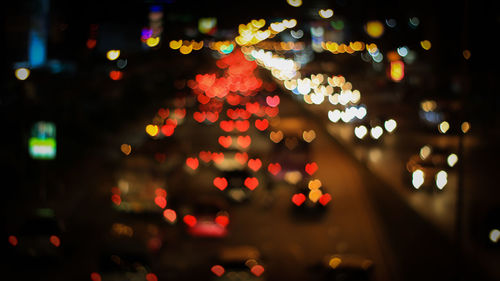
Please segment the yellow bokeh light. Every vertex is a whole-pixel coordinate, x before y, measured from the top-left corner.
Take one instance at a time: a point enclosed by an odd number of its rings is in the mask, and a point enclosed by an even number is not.
[[[170,41],[169,45],[171,49],[179,49],[182,45],[182,40],[177,40],[179,41],[173,40],[171,41]]]
[[[332,9],[322,9],[318,11],[319,16],[326,19],[332,17],[333,15],[334,14]]]
[[[302,0],[287,0],[287,3],[292,6],[295,7],[300,7],[302,4]]]
[[[326,42],[321,42],[321,46],[322,48],[331,52],[334,54],[341,54],[345,53],[352,54],[355,52],[363,51],[366,45],[366,48],[372,47],[372,51],[370,52],[374,52],[377,50],[377,46],[375,44],[371,44],[365,45],[365,43],[358,41],[353,42],[349,42],[349,46],[343,43],[339,44],[335,42],[328,41]]]
[[[328,50],[332,52],[336,52],[338,49],[339,45],[335,42],[327,42],[325,45]]]
[[[438,127],[439,131],[444,134],[445,133],[449,130],[450,126],[448,122],[446,121],[444,121],[440,123]]]
[[[367,34],[373,38],[378,38],[383,35],[384,31],[384,25],[379,21],[371,21],[367,22],[365,27]]]
[[[315,180],[310,180],[308,184],[308,188],[311,190],[315,190],[320,188],[322,185],[321,181],[318,179],[313,179]]]
[[[432,44],[431,43],[429,40],[424,40],[420,42],[421,46],[424,50],[428,50],[431,49]]]
[[[147,134],[149,134],[151,136],[157,136],[159,132],[159,127],[156,125],[149,124],[148,126],[147,124],[145,131],[146,129]]]
[[[319,189],[314,189],[310,191],[308,196],[311,201],[315,203],[318,201],[323,194],[321,190]]]
[[[345,53],[346,51],[349,55],[350,54],[354,53],[354,50],[350,47],[352,46],[347,46],[346,44],[345,49]]]
[[[154,47],[158,45],[160,41],[160,37],[154,37],[156,38],[151,37],[147,39],[146,44],[150,47]]]
[[[199,50],[203,47],[204,43],[203,41],[198,42],[194,41],[193,40],[192,45],[193,50]]]
[[[398,61],[392,61],[390,65],[390,76],[392,80],[396,82],[401,81],[404,77],[404,63],[400,60],[396,60]]]
[[[470,123],[468,122],[463,122],[461,125],[461,129],[463,133],[467,133],[470,129]]]
[[[370,53],[375,53],[378,49],[377,45],[374,43],[370,43],[372,44],[368,44],[367,43],[366,48]]]
[[[340,265],[342,261],[341,259],[337,257],[333,257],[329,262],[329,266],[334,269],[335,269]]]
[[[341,53],[344,53],[345,51],[346,45],[343,43],[339,45],[337,51]]]
[[[25,80],[29,77],[30,73],[30,70],[26,68],[20,68],[15,70],[15,75],[18,80]]]
[[[235,39],[235,41],[237,44],[243,46],[241,45],[246,45],[247,41],[248,40],[246,40],[241,36],[237,36]]]
[[[191,52],[193,48],[193,46],[191,45],[185,46],[187,45],[184,45],[180,47],[180,52],[183,54],[187,54],[191,53]]]
[[[116,60],[120,55],[120,50],[109,50],[106,55],[106,56],[108,59],[109,60]]]
[[[351,42],[350,45],[353,50],[357,51],[361,51],[363,50],[365,46],[363,42],[357,41],[353,42]]]
[[[426,112],[433,111],[436,109],[437,105],[437,103],[435,101],[431,100],[428,100],[421,102],[421,109]]]
[[[123,154],[124,153],[125,155],[129,155],[130,154],[132,149],[131,145],[127,144],[122,144],[120,147],[120,148]]]
[[[277,22],[271,23],[267,30],[259,30],[264,26],[266,22],[264,19],[256,20],[255,19],[247,24],[239,24],[238,29],[239,34],[234,40],[238,45],[243,46],[248,46],[257,44],[269,38],[273,38],[275,34],[279,33],[283,31],[287,28],[293,28],[298,22],[294,19],[288,20],[284,20],[281,22]]]
[[[265,24],[267,22],[263,19],[259,19],[261,20],[252,20],[251,23],[255,28],[259,29],[263,27]]]

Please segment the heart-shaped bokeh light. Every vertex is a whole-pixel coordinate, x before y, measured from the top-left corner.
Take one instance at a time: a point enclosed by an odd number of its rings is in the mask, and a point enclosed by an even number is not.
[[[305,167],[305,170],[307,174],[312,175],[318,170],[318,166],[316,162],[310,162],[312,163],[307,163]]]
[[[332,17],[333,15],[334,14],[332,9],[320,9],[322,10],[318,10],[320,11],[318,12],[321,17],[326,19]]]
[[[259,183],[257,178],[253,177],[247,177],[244,182],[244,185],[249,189],[253,191],[258,185]]]
[[[270,163],[268,166],[268,171],[275,176],[281,171],[281,165],[278,163]]]
[[[314,130],[310,130],[308,131],[304,131],[303,133],[303,137],[304,141],[305,141],[309,143],[313,141],[316,137],[316,134]]]
[[[262,164],[261,160],[257,158],[256,159],[252,159],[248,160],[248,167],[252,170],[256,172],[257,171],[261,168]]]
[[[222,177],[216,177],[213,181],[214,186],[218,188],[218,189],[222,191],[223,190],[228,186],[228,182],[227,182],[226,178]]]
[[[198,158],[197,158],[190,157],[186,159],[186,165],[193,170],[196,170],[197,169],[199,165],[199,161]]]
[[[216,265],[212,266],[211,270],[216,276],[220,277],[225,273],[225,269],[220,265]]]
[[[292,197],[292,202],[297,206],[301,206],[304,202],[306,199],[305,195],[301,193],[297,193],[299,194],[294,194]]]

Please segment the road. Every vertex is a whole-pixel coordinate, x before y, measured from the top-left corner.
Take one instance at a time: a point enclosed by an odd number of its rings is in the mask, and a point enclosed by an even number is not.
[[[317,137],[311,144],[312,149],[311,160],[316,162],[320,168],[313,177],[321,180],[324,189],[332,195],[332,200],[321,218],[297,218],[291,214],[293,187],[282,181],[275,181],[266,171],[271,145],[268,136],[254,130],[249,131],[253,144],[249,151],[249,155],[262,157],[264,165],[256,175],[263,182],[268,181],[273,188],[258,187],[253,193],[250,203],[241,205],[230,205],[229,212],[231,219],[228,238],[211,240],[188,237],[179,226],[171,226],[159,217],[153,220],[130,218],[114,211],[110,199],[110,188],[117,185],[116,172],[127,158],[132,164],[142,147],[150,147],[151,142],[158,142],[157,148],[166,154],[173,167],[166,170],[167,179],[166,187],[171,193],[194,197],[203,192],[223,196],[210,182],[218,173],[212,166],[203,164],[194,172],[184,167],[185,158],[198,154],[200,150],[223,150],[216,141],[222,130],[216,125],[202,125],[195,123],[189,110],[185,121],[172,138],[153,141],[144,133],[144,126],[149,123],[155,112],[146,113],[116,134],[110,135],[108,141],[88,155],[81,162],[70,169],[65,177],[67,190],[61,191],[48,202],[68,223],[68,234],[66,239],[71,246],[71,252],[62,267],[42,272],[21,273],[24,279],[35,276],[48,280],[88,280],[89,273],[95,270],[99,251],[107,242],[106,238],[113,223],[118,222],[133,225],[137,237],[152,228],[162,235],[163,244],[160,250],[154,253],[152,268],[158,274],[159,280],[182,280],[205,279],[211,276],[210,269],[218,252],[225,246],[252,245],[260,250],[265,260],[267,280],[308,280],[315,276],[312,266],[330,254],[355,254],[374,261],[374,280],[411,280],[432,279],[449,280],[453,277],[454,263],[452,245],[429,224],[409,207],[382,181],[347,151],[325,130],[325,126],[284,93],[281,97],[279,118],[298,117],[305,125],[304,130],[315,130]],[[119,152],[120,143],[132,143],[133,152],[128,157]],[[149,150],[149,163],[159,165]]]
[[[362,174],[358,163],[350,157],[325,134],[318,125],[303,115],[302,117],[307,125],[305,129],[318,131],[316,139],[312,143],[312,159],[320,167],[315,177],[321,180],[324,189],[333,195],[332,201],[324,216],[319,219],[313,217],[298,219],[291,214],[293,187],[283,182],[276,182],[273,189],[256,188],[250,204],[232,206],[229,212],[232,219],[229,238],[219,241],[198,241],[190,239],[178,241],[182,246],[175,245],[173,252],[167,244],[165,251],[161,256],[166,266],[177,257],[195,260],[202,250],[207,257],[216,255],[218,247],[242,245],[252,245],[259,249],[266,258],[267,264],[267,272],[269,280],[306,280],[314,263],[322,260],[325,256],[335,254],[353,254],[372,259],[375,263],[375,280],[385,280],[394,273],[388,260],[392,259],[389,247],[381,231],[376,212],[369,199],[364,184],[366,175]],[[280,115],[283,119],[301,109],[290,99],[283,98],[281,108],[285,109]],[[207,188],[212,188],[217,194],[219,190],[201,183],[210,179],[208,167],[193,176],[205,178],[197,184],[200,193]],[[216,139],[220,129],[211,127],[212,133],[203,132],[204,137]],[[200,265],[206,268],[189,268],[188,272],[208,271],[210,266],[210,261]],[[184,251],[193,251],[190,255]],[[253,140],[258,137],[253,133]]]

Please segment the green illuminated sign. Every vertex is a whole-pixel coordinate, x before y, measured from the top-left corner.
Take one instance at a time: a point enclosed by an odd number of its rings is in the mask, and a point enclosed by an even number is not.
[[[36,123],[35,123],[32,129],[31,136],[29,140],[29,150],[30,156],[34,159],[54,159],[56,155],[56,129],[54,123],[41,121]]]

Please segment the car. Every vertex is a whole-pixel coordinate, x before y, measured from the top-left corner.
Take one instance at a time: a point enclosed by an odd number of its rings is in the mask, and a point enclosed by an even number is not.
[[[411,181],[415,189],[424,189],[428,191],[433,191],[435,186],[438,190],[442,190],[446,186],[447,182],[448,172],[453,169],[454,166],[458,160],[458,156],[447,149],[431,147],[430,145],[424,145],[417,154],[412,155],[405,165],[408,172],[405,176],[410,181]]]
[[[131,280],[149,281],[158,280],[156,274],[152,272],[152,259],[144,245],[132,239],[116,239],[106,242],[99,253],[97,259],[97,269],[96,269],[90,273],[90,280],[95,281],[114,281]]]
[[[233,170],[226,171],[221,175],[227,180],[228,184],[227,187],[224,191],[230,201],[240,203],[245,202],[249,200],[252,192],[250,189],[245,186],[245,179],[253,177],[249,171],[245,169],[237,169]]]
[[[53,210],[49,208],[40,208],[35,210],[34,214],[25,219],[21,225],[9,235],[8,239],[14,260],[36,265],[59,264],[64,258],[64,247],[63,234],[65,231],[64,223],[56,217]]]
[[[224,238],[228,233],[228,226],[230,222],[229,215],[227,211],[227,202],[218,196],[199,195],[195,200],[181,205],[177,212],[180,214],[187,234],[193,237]]]
[[[274,176],[280,180],[284,180],[290,184],[294,184],[298,182],[307,175],[304,170],[305,165],[310,161],[311,155],[311,144],[304,139],[303,134],[307,124],[302,119],[289,117],[281,118],[280,122],[272,127],[270,136],[273,143],[273,147],[270,162],[273,163],[279,163],[281,167],[280,171]],[[278,137],[273,136],[273,134],[280,136]]]
[[[113,222],[108,233],[115,238],[133,238],[147,246],[149,251],[152,253],[156,253],[160,251],[164,243],[166,231],[163,227],[161,223],[153,223],[146,221],[142,221],[117,219],[117,221]]]
[[[463,132],[461,129],[461,122],[463,122],[462,116],[464,111],[464,104],[460,100],[443,98],[438,100],[431,99],[421,100],[419,111],[418,113],[421,127],[426,131],[432,133],[436,133],[438,132],[452,134],[459,134]],[[446,122],[450,125],[445,131],[438,130],[439,126],[442,122]]]
[[[270,163],[279,164],[281,168],[279,172],[274,175],[275,179],[279,180],[283,180],[293,185],[299,182],[304,178],[308,176],[304,169],[305,165],[310,162],[311,154],[311,144],[295,136],[285,136],[283,141],[274,145],[270,159]]]
[[[330,204],[332,198],[330,194],[325,191],[324,187],[321,187],[321,182],[318,180],[314,180],[308,181],[304,180],[295,190],[291,198],[292,213],[297,217],[310,217],[321,218],[325,214],[327,209]]]
[[[263,264],[260,251],[256,247],[245,245],[238,246],[231,246],[222,248],[215,259],[215,263],[211,268],[212,274],[212,280],[245,280],[249,281],[266,280],[265,268]]]
[[[283,163],[282,166],[283,173],[286,173],[288,171],[302,171],[304,166],[310,159],[310,144],[302,139],[295,136],[284,136],[284,144],[276,144],[275,151],[276,153],[275,157],[275,161],[279,163]]]
[[[372,260],[364,256],[347,254],[332,254],[334,255],[329,255],[309,268],[315,278],[311,278],[311,280],[340,281],[368,281],[372,280],[374,264]]]
[[[224,156],[223,160],[219,161],[214,161],[214,167],[220,171],[224,171],[223,172],[227,171],[238,170],[242,169],[246,167],[246,161],[248,157],[247,153],[236,149],[226,149],[228,150],[224,150],[223,154]],[[237,157],[242,156],[245,154],[247,156],[245,157],[239,158]]]
[[[166,185],[166,176],[160,172],[154,169],[155,164],[148,158],[139,156],[124,163],[122,167],[119,167],[115,173],[116,182],[116,186],[111,187],[111,196],[112,205],[118,212],[145,217],[157,218],[161,216],[166,203],[167,196]]]
[[[353,131],[354,135],[353,140],[356,144],[378,145],[380,140],[382,140],[388,133],[388,132],[383,120],[387,120],[390,118],[383,116],[377,116],[370,119],[365,119],[352,122],[353,126]]]

